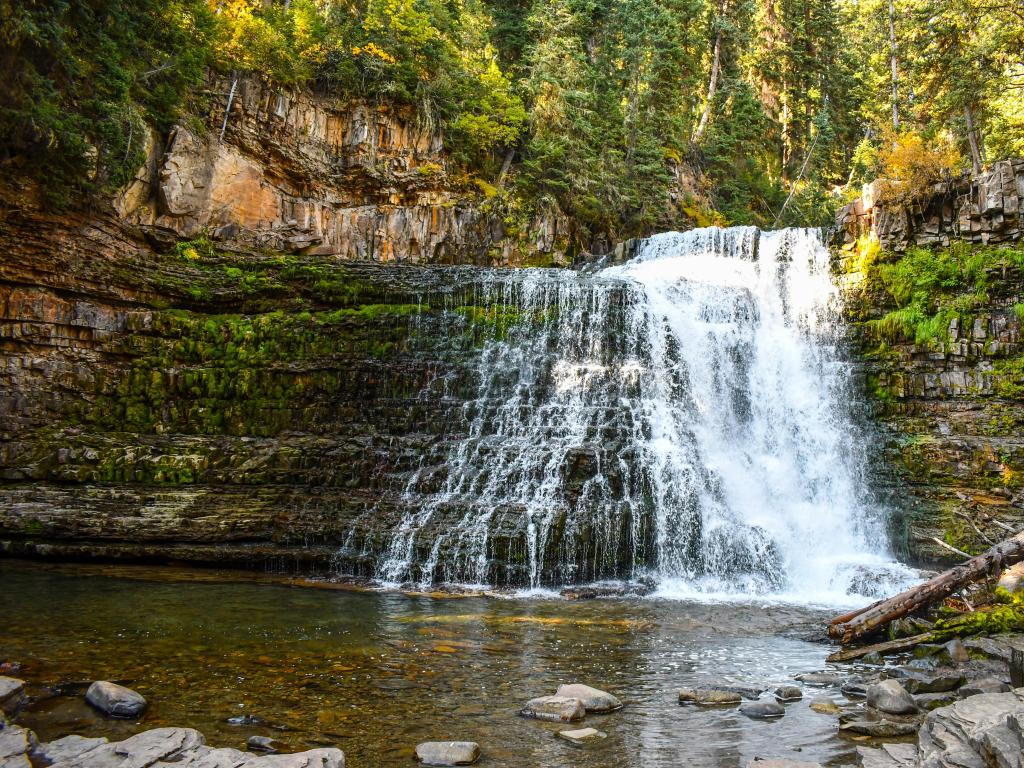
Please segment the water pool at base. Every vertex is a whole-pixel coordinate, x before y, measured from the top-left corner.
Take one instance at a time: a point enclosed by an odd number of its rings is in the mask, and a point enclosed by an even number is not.
[[[582,768],[689,766],[742,766],[755,757],[786,757],[835,765],[852,762],[853,744],[838,737],[836,717],[811,712],[808,699],[826,691],[805,687],[805,700],[787,705],[787,715],[779,721],[753,721],[731,709],[700,709],[677,704],[679,687],[722,682],[772,687],[802,672],[824,669],[828,646],[811,641],[828,611],[788,605],[699,603],[648,599],[565,600],[557,599],[446,598],[304,588],[254,581],[251,575],[145,567],[60,566],[0,561],[0,660],[20,662],[35,701],[19,720],[46,741],[72,732],[121,738],[143,729],[169,725],[197,727],[211,745],[243,748],[248,735],[270,735],[295,750],[331,744],[344,750],[350,767],[410,765],[415,745],[424,740],[474,740],[482,744],[482,766],[575,766]],[[582,748],[556,738],[563,726],[520,718],[516,710],[530,698],[551,693],[562,682],[583,682],[610,691],[624,700],[624,709],[583,722],[609,734],[603,742]],[[139,723],[103,719],[83,704],[84,685],[95,679],[118,680],[145,694],[151,705]],[[245,716],[252,719],[239,726],[228,721]]]

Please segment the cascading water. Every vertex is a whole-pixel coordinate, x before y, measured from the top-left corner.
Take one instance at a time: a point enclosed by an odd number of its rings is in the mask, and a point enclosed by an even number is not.
[[[634,260],[591,273],[528,269],[495,281],[491,301],[518,319],[485,346],[478,365],[479,392],[466,406],[470,432],[451,453],[439,489],[425,482],[426,470],[416,474],[406,491],[412,509],[392,532],[376,572],[381,582],[493,583],[497,567],[510,569],[499,580],[536,587],[612,578],[653,582],[661,593],[790,593],[809,598],[864,591],[865,574],[888,570],[889,578],[904,579],[907,573],[888,563],[883,514],[871,504],[861,472],[866,463],[849,406],[850,367],[842,355],[839,295],[830,275],[829,254],[815,230],[708,229],[659,235],[644,242]]]

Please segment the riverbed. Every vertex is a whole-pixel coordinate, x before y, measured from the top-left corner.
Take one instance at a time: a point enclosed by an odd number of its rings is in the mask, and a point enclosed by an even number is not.
[[[550,596],[510,597],[486,596],[453,597],[304,587],[257,575],[166,567],[63,565],[1,561],[0,566],[0,661],[17,662],[35,700],[19,720],[47,741],[73,732],[122,738],[140,730],[171,724],[201,730],[211,745],[243,747],[249,735],[268,735],[294,750],[327,745],[343,748],[351,767],[409,765],[416,743],[427,740],[470,740],[480,742],[485,766],[577,766],[581,768],[656,768],[681,765],[733,768],[758,757],[782,757],[836,764],[852,762],[853,743],[837,736],[837,718],[809,710],[809,699],[828,691],[804,686],[804,700],[787,704],[785,717],[775,721],[752,721],[733,708],[705,709],[678,704],[679,687],[718,683],[772,688],[803,672],[827,669],[828,646],[817,641],[827,608],[762,603],[692,602],[644,598],[568,600]],[[608,733],[607,739],[580,748],[555,737],[565,726],[520,718],[516,711],[530,698],[553,693],[560,683],[581,682],[610,691],[625,702],[620,712],[588,716],[584,724]],[[84,687],[95,678],[119,681],[143,693],[151,705],[139,722],[104,719],[82,702]]]

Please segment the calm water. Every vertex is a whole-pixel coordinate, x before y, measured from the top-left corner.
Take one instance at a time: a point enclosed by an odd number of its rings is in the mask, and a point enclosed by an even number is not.
[[[805,701],[787,705],[787,716],[775,722],[751,721],[732,709],[705,710],[677,705],[679,686],[725,681],[766,686],[788,682],[797,673],[826,668],[827,646],[808,641],[828,612],[800,607],[617,599],[574,602],[556,599],[447,598],[300,588],[245,575],[171,569],[49,565],[0,561],[0,659],[19,661],[37,699],[21,720],[46,740],[74,732],[124,737],[135,731],[169,724],[201,729],[210,745],[242,747],[249,734],[271,735],[295,750],[330,744],[344,749],[350,766],[407,766],[417,743],[431,738],[480,741],[486,766],[572,766],[594,768],[677,766],[743,766],[755,756],[816,760],[832,764],[849,763],[854,747],[836,736],[836,718],[809,711],[808,699],[819,691],[805,687]],[[515,710],[531,697],[553,693],[559,683],[578,681],[608,689],[626,702],[622,711],[584,721],[610,734],[603,742],[582,749],[554,737],[564,727],[520,718]],[[85,682],[103,678],[125,682],[146,696],[151,706],[138,724],[101,719],[80,701]],[[259,721],[235,726],[227,719],[247,715]]]

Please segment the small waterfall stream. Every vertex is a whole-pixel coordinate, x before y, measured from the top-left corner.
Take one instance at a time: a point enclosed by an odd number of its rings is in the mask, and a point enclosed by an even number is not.
[[[478,364],[479,392],[465,407],[470,433],[452,450],[442,482],[432,488],[421,470],[408,484],[409,510],[390,536],[375,575],[384,583],[494,583],[495,559],[519,564],[520,583],[535,587],[609,579],[649,582],[665,595],[788,593],[810,599],[872,591],[869,581],[902,581],[908,573],[888,561],[884,515],[866,492],[864,444],[851,412],[850,366],[843,354],[839,295],[830,273],[830,257],[816,230],[709,229],[650,237],[631,262],[585,273],[560,270],[523,270],[494,280],[492,302],[518,319],[485,346]]]

